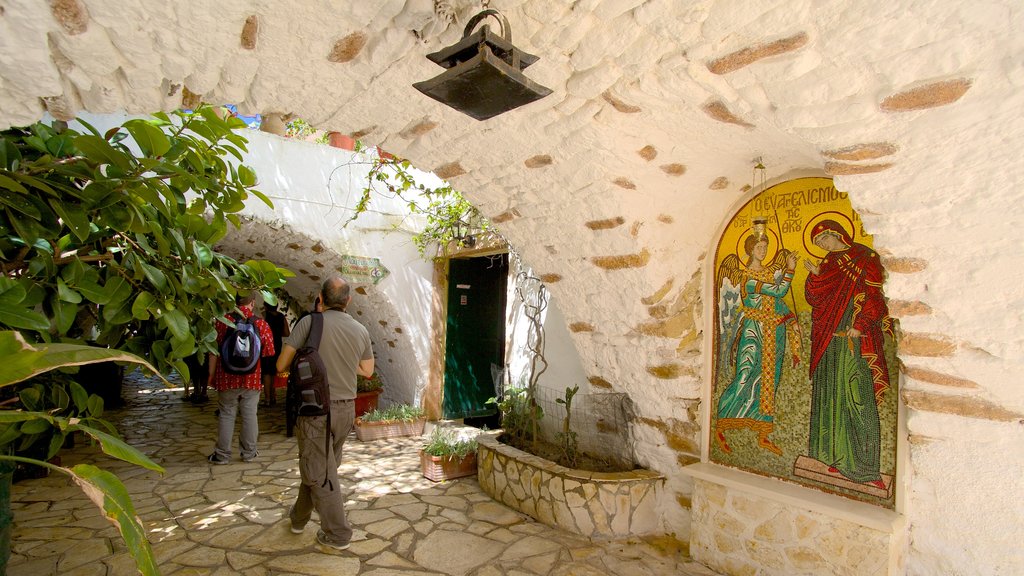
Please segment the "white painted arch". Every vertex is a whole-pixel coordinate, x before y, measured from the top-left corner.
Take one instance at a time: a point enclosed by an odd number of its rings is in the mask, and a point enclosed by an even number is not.
[[[207,3],[110,0],[62,0],[53,2],[7,1],[0,12],[0,127],[32,122],[47,110],[60,117],[87,111],[142,113],[178,107],[185,89],[211,102],[236,102],[244,112],[297,114],[320,127],[350,133],[443,174],[490,217],[537,271],[562,277],[549,285],[572,328],[583,366],[590,375],[631,396],[638,414],[636,453],[643,463],[668,474],[664,527],[682,537],[689,533],[691,481],[677,472],[681,455],[650,422],[673,422],[696,447],[701,436],[689,410],[701,396],[705,351],[691,332],[671,338],[637,329],[651,319],[649,301],[672,282],[662,301],[675,301],[694,280],[715,230],[749,183],[752,158],[762,155],[772,177],[804,169],[834,172],[837,187],[850,193],[880,251],[913,272],[891,273],[885,290],[891,299],[924,305],[900,319],[906,333],[950,344],[939,354],[927,344],[903,350],[909,405],[910,462],[906,531],[914,537],[903,562],[908,574],[987,574],[1024,572],[1016,543],[1024,539],[1022,490],[1024,413],[1024,341],[1021,314],[1024,261],[1017,245],[1024,174],[1019,152],[1024,146],[1024,47],[1019,38],[1024,7],[1012,0],[968,4],[949,0],[842,1],[492,0],[511,20],[516,43],[542,59],[527,71],[531,78],[555,90],[551,97],[481,124],[423,97],[409,86],[440,71],[422,56],[454,41],[478,5],[467,0],[389,0],[359,3],[222,1],[211,11]],[[887,98],[944,82],[968,88],[945,105],[895,112],[882,110]],[[822,153],[877,143],[890,144],[893,151],[881,157],[838,160]],[[780,50],[727,72],[710,64],[746,49],[763,56],[766,45]],[[605,255],[646,265],[612,270],[595,265]],[[696,305],[680,312],[700,331],[704,315]]]

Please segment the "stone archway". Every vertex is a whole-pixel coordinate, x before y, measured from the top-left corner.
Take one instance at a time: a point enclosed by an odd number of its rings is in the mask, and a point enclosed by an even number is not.
[[[281,222],[268,222],[259,218],[244,217],[240,229],[230,228],[226,236],[214,248],[236,260],[265,259],[296,274],[288,280],[284,290],[302,306],[310,306],[323,281],[334,275],[341,275],[344,262],[343,255],[328,247],[320,240],[308,236]],[[411,404],[422,395],[426,380],[411,377],[418,365],[408,332],[403,330],[404,318],[398,305],[372,283],[356,279],[351,281],[353,297],[349,312],[369,329],[379,370],[386,385],[382,398],[390,402]]]
[[[1024,199],[1024,91],[1020,90],[1019,1],[996,0],[979,7],[956,1],[873,0],[855,7],[849,2],[732,3],[728,2],[494,0],[515,28],[517,45],[541,58],[528,72],[554,95],[481,124],[417,94],[409,85],[438,72],[423,56],[454,42],[478,4],[470,0],[331,4],[292,2],[286,8],[225,1],[213,14],[197,0],[165,3],[63,0],[6,5],[1,15],[6,58],[0,62],[0,126],[26,124],[47,112],[66,119],[82,110],[147,112],[200,102],[237,103],[245,113],[297,114],[320,127],[376,144],[452,181],[546,279],[563,307],[592,386],[630,394],[638,413],[636,453],[651,468],[668,470],[664,524],[681,535],[689,531],[694,483],[676,470],[699,457],[702,347],[696,343],[707,322],[698,311],[650,331],[636,329],[665,318],[664,297],[676,286],[697,284],[713,229],[745,192],[753,158],[762,155],[772,177],[808,168],[837,177],[837,187],[850,192],[889,264],[891,290],[907,333],[903,350],[913,469],[906,523],[915,534],[902,565],[915,573],[1021,572],[1024,567],[1012,544],[1024,540],[1023,504],[1007,505],[1006,471],[1024,466],[1022,383],[1007,376],[1024,371],[1021,318],[1021,296],[1015,274],[1024,264],[1015,242],[1021,224],[1011,209]],[[690,307],[693,292],[676,300]]]

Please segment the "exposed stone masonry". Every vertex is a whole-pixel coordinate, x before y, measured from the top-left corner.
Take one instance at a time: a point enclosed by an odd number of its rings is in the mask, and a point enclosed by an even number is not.
[[[715,74],[722,75],[738,70],[762,59],[783,54],[797,50],[807,44],[809,38],[806,33],[801,32],[793,36],[772,42],[760,44],[739,50],[721,58],[712,61],[707,64],[708,70]]]
[[[888,574],[889,534],[870,528],[770,501],[739,491],[730,491],[719,485],[696,479],[693,500],[694,532],[691,542],[691,554],[712,568],[731,575],[790,576],[797,574],[845,574],[861,576],[883,576]]]
[[[366,34],[362,32],[353,32],[336,42],[331,52],[327,58],[330,62],[337,63],[346,63],[355,59],[366,44],[368,39]]]
[[[880,110],[887,112],[905,112],[925,109],[950,104],[959,100],[971,88],[973,81],[965,77],[953,80],[936,82],[917,87],[888,96],[880,104]]]
[[[493,433],[478,436],[478,479],[482,489],[497,500],[545,524],[588,537],[609,538],[656,533],[658,528],[657,508],[664,477],[657,473],[645,470],[611,473],[590,472],[568,469],[498,442]]]

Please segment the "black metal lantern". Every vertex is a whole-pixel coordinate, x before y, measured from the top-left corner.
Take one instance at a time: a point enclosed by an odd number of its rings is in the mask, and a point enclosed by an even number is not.
[[[437,77],[413,84],[415,88],[430,97],[478,120],[484,120],[547,96],[551,90],[527,78],[521,71],[538,60],[537,56],[523,52],[512,45],[511,30],[507,19],[496,10],[488,9],[477,14],[469,21],[459,42],[440,51],[427,55],[428,59],[447,69]],[[501,35],[495,35],[486,24],[474,33],[473,29],[488,15],[497,18],[501,26]]]

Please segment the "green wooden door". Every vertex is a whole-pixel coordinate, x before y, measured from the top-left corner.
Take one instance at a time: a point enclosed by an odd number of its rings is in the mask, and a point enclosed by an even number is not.
[[[492,370],[501,370],[504,360],[505,314],[508,262],[507,254],[494,256],[449,260],[449,275],[445,373],[443,401],[443,416],[448,419],[473,418],[496,414],[496,407],[485,404],[486,400],[496,395]]]

